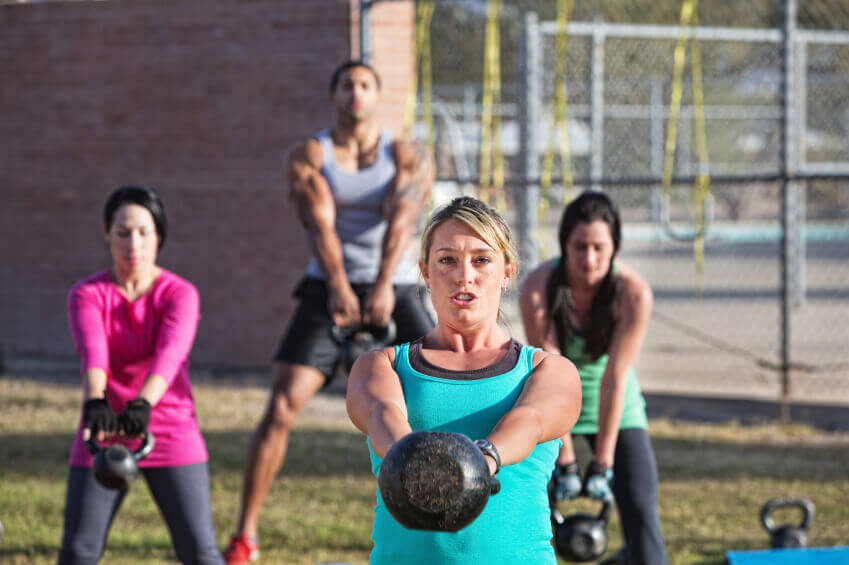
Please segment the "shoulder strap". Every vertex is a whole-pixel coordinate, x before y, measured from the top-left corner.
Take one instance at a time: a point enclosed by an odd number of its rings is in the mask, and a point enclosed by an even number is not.
[[[324,167],[335,163],[335,156],[333,148],[333,140],[329,129],[325,129],[318,133],[315,138],[320,144],[322,148],[322,166]]]

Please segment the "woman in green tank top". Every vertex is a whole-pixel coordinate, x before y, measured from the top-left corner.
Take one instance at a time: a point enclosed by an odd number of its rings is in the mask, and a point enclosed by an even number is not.
[[[557,353],[548,353],[516,343],[498,326],[500,299],[517,273],[518,259],[509,228],[498,213],[478,200],[462,196],[438,211],[429,221],[422,238],[420,266],[438,320],[435,329],[411,345],[377,350],[359,357],[350,372],[346,403],[352,423],[367,435],[375,475],[391,446],[414,430],[434,430],[467,434],[472,440],[487,440],[480,445],[492,475],[500,471],[501,491],[491,497],[480,517],[458,533],[404,529],[389,515],[378,492],[373,535],[372,564],[395,563],[448,564],[486,563],[491,565],[521,563],[554,565],[546,484],[552,472],[562,436],[574,425],[580,410],[580,381],[574,365]],[[504,370],[504,360],[520,347],[521,353],[511,367]],[[414,345],[420,358],[418,370],[411,361]]]
[[[559,234],[561,256],[542,264],[527,276],[520,291],[520,307],[528,343],[548,351],[561,353],[575,363],[581,378],[583,402],[580,416],[570,435],[565,436],[552,479],[555,496],[560,500],[571,499],[583,494],[596,499],[615,499],[623,526],[628,564],[665,565],[667,560],[657,512],[657,466],[648,436],[644,400],[633,368],[643,344],[650,317],[653,299],[650,286],[637,272],[622,263],[613,263],[621,241],[621,221],[614,203],[602,192],[586,191],[567,206],[562,217]],[[570,436],[585,437],[594,453],[581,481]]]

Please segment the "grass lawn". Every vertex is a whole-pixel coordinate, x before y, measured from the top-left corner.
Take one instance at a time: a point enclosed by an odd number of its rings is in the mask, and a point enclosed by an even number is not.
[[[812,546],[843,545],[849,538],[849,434],[826,433],[806,427],[714,425],[652,420],[650,427],[661,476],[660,511],[671,563],[721,564],[728,549],[752,549],[768,547],[768,536],[759,523],[759,509],[766,500],[778,496],[806,496],[817,505],[810,535]],[[376,482],[370,473],[364,439],[346,419],[341,398],[320,396],[306,409],[291,439],[289,457],[267,500],[261,525],[262,563],[311,564],[347,561],[366,564],[370,547],[371,516]],[[68,451],[80,411],[80,387],[49,380],[2,377],[0,381],[0,519],[5,527],[5,537],[0,548],[0,562],[7,564],[54,563],[61,539]],[[265,405],[267,392],[263,383],[240,384],[204,381],[194,384],[198,415],[211,456],[213,511],[219,541],[223,548],[236,523],[246,445]],[[175,563],[168,533],[143,481],[136,482],[114,522],[103,563]],[[622,545],[616,513],[610,524],[610,556]],[[775,512],[776,522],[796,520],[794,511]],[[580,503],[574,509],[594,510],[592,504]]]

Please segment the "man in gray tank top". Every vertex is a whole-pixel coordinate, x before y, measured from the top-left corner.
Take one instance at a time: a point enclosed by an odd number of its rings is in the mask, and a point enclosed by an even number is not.
[[[396,138],[381,129],[375,117],[380,93],[380,80],[373,67],[358,61],[348,61],[333,73],[329,90],[336,112],[335,125],[289,151],[285,171],[287,187],[312,245],[313,255],[304,278],[293,293],[300,301],[275,357],[274,380],[270,401],[250,446],[244,478],[239,525],[224,555],[228,564],[248,563],[260,557],[256,531],[263,502],[285,457],[289,433],[301,408],[333,377],[340,355],[340,347],[331,338],[331,325],[342,327],[365,325],[384,327],[393,319],[398,329],[396,343],[410,342],[429,332],[434,327],[419,295],[417,258],[409,253],[413,232],[435,175],[432,157],[420,143]]]

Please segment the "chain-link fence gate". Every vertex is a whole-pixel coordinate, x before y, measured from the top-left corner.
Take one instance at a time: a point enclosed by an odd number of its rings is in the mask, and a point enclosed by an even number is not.
[[[622,257],[648,278],[656,295],[653,322],[639,365],[641,380],[649,390],[799,401],[849,402],[849,5],[837,0],[807,1],[784,0],[631,2],[495,1],[418,1],[432,6],[429,24],[433,109],[419,106],[414,134],[424,139],[428,113],[434,116],[439,195],[478,191],[482,145],[492,140],[503,154],[505,209],[520,234],[525,269],[557,253],[556,228],[563,203],[575,192],[591,188],[607,191],[619,204],[626,225]],[[485,55],[499,64],[498,96],[493,103],[491,74],[486,72]],[[364,22],[380,2],[364,3]],[[500,121],[500,128],[480,127],[493,118]],[[498,43],[492,44],[491,21],[495,21]]]

